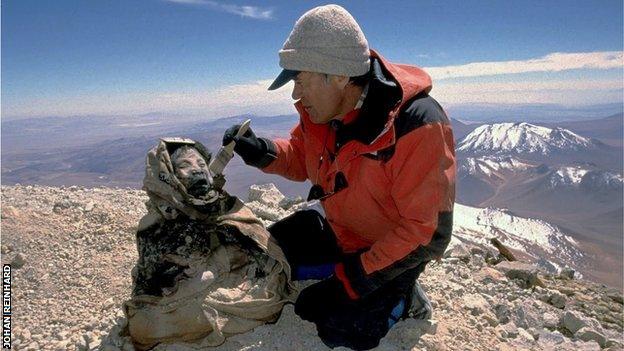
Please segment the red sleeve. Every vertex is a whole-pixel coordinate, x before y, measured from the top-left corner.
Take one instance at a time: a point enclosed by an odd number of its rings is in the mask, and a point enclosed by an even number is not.
[[[290,131],[290,139],[286,139],[280,138],[272,140],[275,147],[276,159],[267,166],[261,169],[264,173],[277,174],[294,181],[303,181],[307,180],[307,174],[305,162],[304,137],[300,122]]]

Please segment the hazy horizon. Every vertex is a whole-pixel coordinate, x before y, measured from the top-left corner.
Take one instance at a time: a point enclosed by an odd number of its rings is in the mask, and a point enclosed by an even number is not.
[[[298,17],[321,2],[314,1],[298,2],[271,1],[255,7],[239,1],[159,0],[88,2],[59,1],[44,2],[27,0],[3,2],[2,10],[2,118],[15,119],[47,116],[122,115],[151,113],[206,115],[212,118],[250,113],[257,115],[294,114],[289,85],[272,93],[265,89],[280,70],[277,53]],[[432,95],[445,106],[491,105],[516,106],[550,104],[573,107],[606,104],[621,104],[624,96],[624,63],[622,1],[605,1],[599,6],[584,3],[523,1],[486,4],[478,1],[452,1],[444,4],[397,2],[390,6],[341,0],[341,5],[352,13],[365,33],[370,45],[389,60],[423,67],[433,77]]]

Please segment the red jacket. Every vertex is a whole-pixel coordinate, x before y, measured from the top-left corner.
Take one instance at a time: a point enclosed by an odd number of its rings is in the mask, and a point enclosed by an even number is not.
[[[271,147],[277,158],[262,170],[267,173],[279,174],[291,180],[302,181],[309,179],[312,183],[321,185],[326,193],[333,191],[337,172],[343,172],[349,186],[320,202],[336,236],[339,244],[345,253],[355,253],[351,261],[338,266],[337,273],[352,296],[365,294],[418,264],[441,256],[450,240],[454,199],[455,167],[454,141],[449,120],[440,105],[427,94],[431,89],[431,78],[418,67],[391,63],[371,50],[371,80],[368,94],[360,111],[354,111],[355,119],[344,124],[313,124],[299,102],[295,105],[300,115],[300,123],[293,128],[289,139],[275,139]]]

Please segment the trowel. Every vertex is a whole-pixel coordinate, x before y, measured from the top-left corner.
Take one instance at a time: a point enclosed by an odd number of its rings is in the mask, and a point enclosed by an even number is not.
[[[221,147],[217,154],[209,164],[209,170],[213,176],[221,175],[228,162],[233,158],[234,154],[234,148],[236,143],[233,139],[229,144]],[[241,137],[248,129],[251,121],[252,120],[248,119],[243,122],[237,133],[235,137]]]

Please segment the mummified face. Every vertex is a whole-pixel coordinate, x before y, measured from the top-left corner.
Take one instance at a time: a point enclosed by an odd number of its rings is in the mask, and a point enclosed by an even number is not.
[[[188,146],[184,146],[173,153],[172,157],[172,161],[175,173],[176,176],[185,187],[190,195],[194,197],[200,197],[204,195],[209,191],[211,182],[207,162],[196,149]]]

